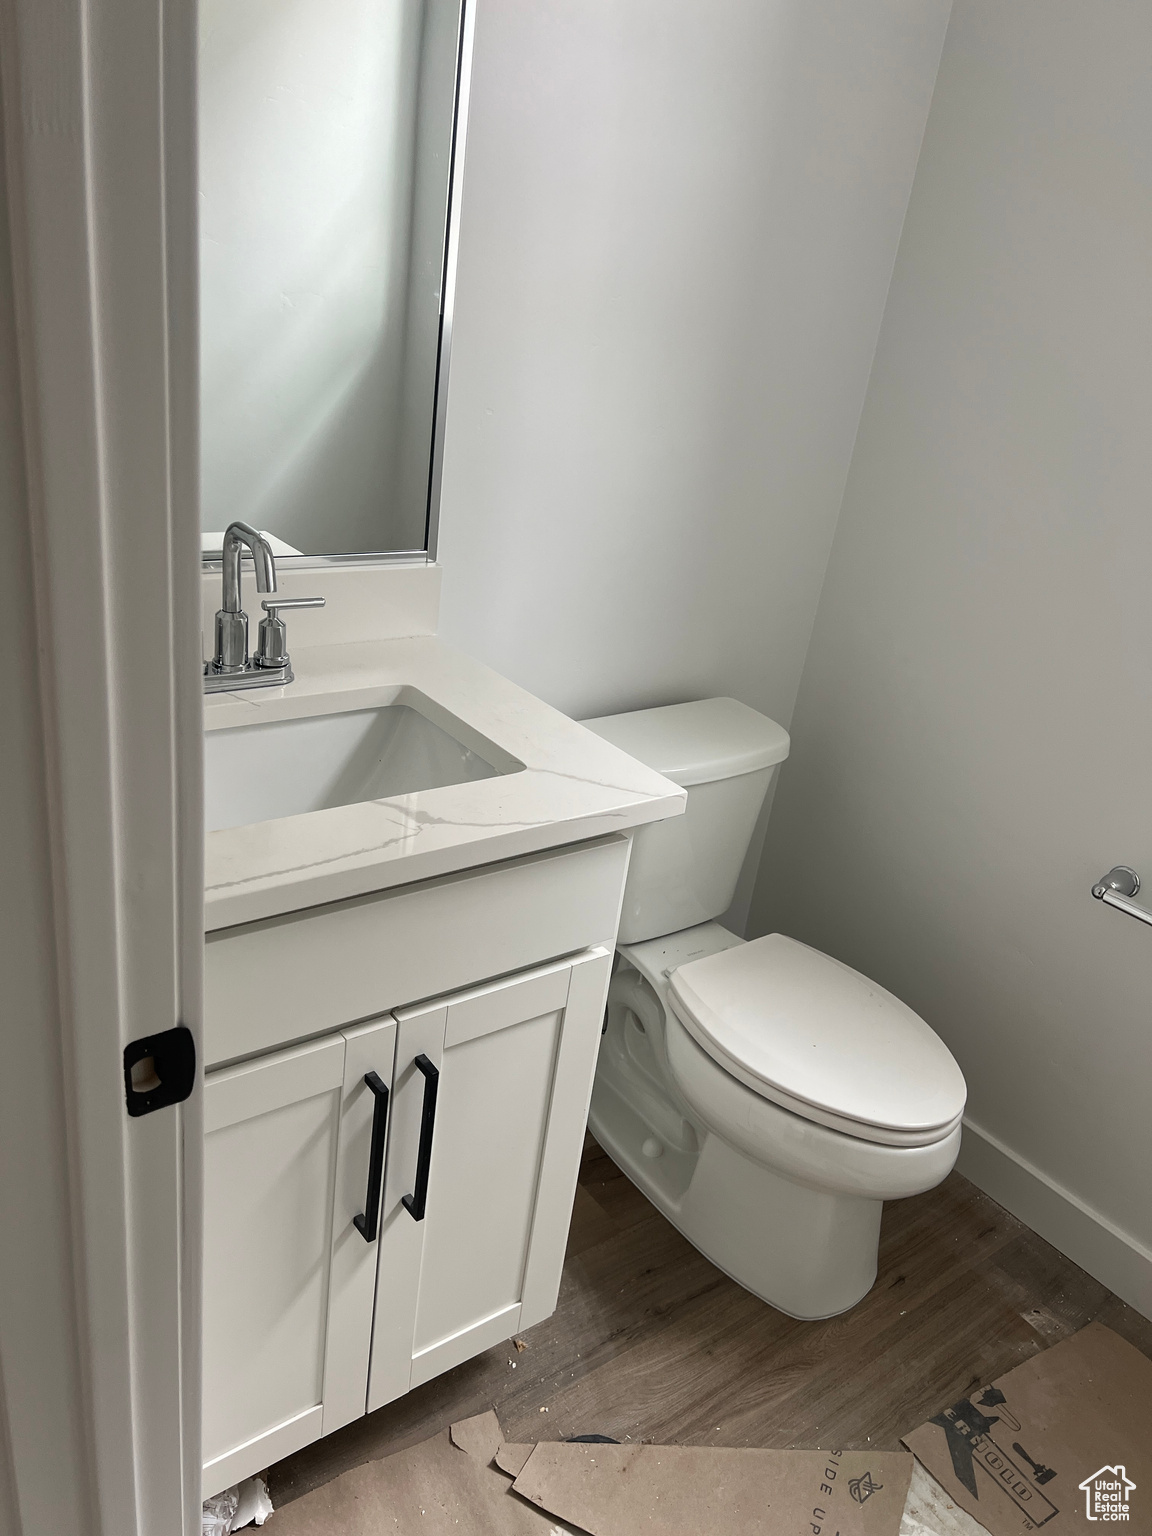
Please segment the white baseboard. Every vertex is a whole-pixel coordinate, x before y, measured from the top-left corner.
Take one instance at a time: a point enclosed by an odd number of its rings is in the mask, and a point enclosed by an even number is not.
[[[983,1128],[966,1118],[957,1170],[1145,1317],[1152,1318],[1152,1251],[1045,1174]]]

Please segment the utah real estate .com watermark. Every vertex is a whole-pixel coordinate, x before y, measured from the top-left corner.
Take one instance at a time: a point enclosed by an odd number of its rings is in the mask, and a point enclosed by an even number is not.
[[[1136,1485],[1127,1475],[1124,1465],[1106,1465],[1078,1485],[1085,1495],[1087,1520],[1092,1521],[1125,1522],[1129,1520],[1130,1497]]]

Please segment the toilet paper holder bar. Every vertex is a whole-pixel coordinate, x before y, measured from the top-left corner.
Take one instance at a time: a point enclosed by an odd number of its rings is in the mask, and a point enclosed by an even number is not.
[[[1146,923],[1152,924],[1152,911],[1135,903],[1131,898],[1135,897],[1141,889],[1140,876],[1128,866],[1115,866],[1092,887],[1091,895],[1096,898],[1124,913]]]

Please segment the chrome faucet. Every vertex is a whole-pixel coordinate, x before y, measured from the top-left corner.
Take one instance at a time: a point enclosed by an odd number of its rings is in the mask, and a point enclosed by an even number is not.
[[[269,542],[255,529],[241,521],[233,521],[225,531],[222,548],[222,607],[215,615],[215,646],[213,658],[204,668],[205,692],[287,684],[294,679],[286,644],[286,627],[279,614],[283,609],[324,606],[324,597],[282,598],[261,603],[267,615],[259,625],[256,656],[248,656],[248,618],[241,605],[241,564],[244,547],[250,551],[254,565],[258,593],[276,593],[277,585],[275,561]]]

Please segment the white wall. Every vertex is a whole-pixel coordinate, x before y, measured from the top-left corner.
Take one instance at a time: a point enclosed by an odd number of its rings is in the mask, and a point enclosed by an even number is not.
[[[574,716],[727,692],[788,722],[841,496],[946,24],[948,0],[551,0],[479,0],[441,517],[442,633]]]
[[[948,1041],[968,1077],[972,1120],[962,1168],[1146,1312],[1152,1308],[1151,930],[1093,902],[1088,887],[1114,862],[1129,862],[1152,879],[1152,659],[1147,618],[1152,582],[1152,100],[1148,88],[1152,9],[1136,0],[956,0],[839,526],[793,723],[794,749],[775,802],[753,916],[755,932],[779,927],[865,970],[917,1008]]]

